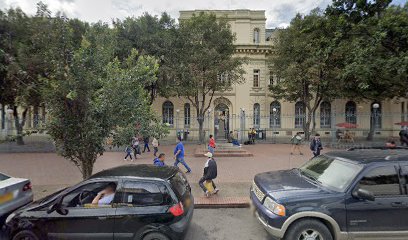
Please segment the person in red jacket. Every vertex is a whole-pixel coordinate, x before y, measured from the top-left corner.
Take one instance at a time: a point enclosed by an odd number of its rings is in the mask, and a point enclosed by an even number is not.
[[[210,153],[214,155],[214,152],[216,147],[216,143],[214,138],[213,135],[208,136],[210,137],[208,145],[208,149]]]

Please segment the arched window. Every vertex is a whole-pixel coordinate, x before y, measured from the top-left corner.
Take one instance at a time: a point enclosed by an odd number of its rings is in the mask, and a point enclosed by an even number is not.
[[[357,124],[357,110],[356,103],[352,101],[348,101],[345,106],[345,121],[348,123]]]
[[[257,28],[255,28],[253,34],[253,41],[255,44],[259,44],[260,42],[260,30]]]
[[[188,103],[187,102],[184,106],[184,123],[185,127],[189,127],[191,122],[191,117],[190,112],[191,114],[190,108],[190,104]]]
[[[175,124],[174,123],[174,106],[172,102],[171,101],[167,101],[165,102],[164,102],[162,107],[163,123],[167,123],[171,125]]]
[[[373,126],[376,128],[374,129],[381,129],[382,127],[382,107],[380,103],[376,102],[375,102],[371,104],[371,114]]]
[[[320,104],[320,127],[323,128],[330,128],[331,126],[331,105],[329,102],[325,101]]]
[[[302,102],[300,101],[295,104],[295,128],[303,128],[303,127],[305,120],[305,104]]]
[[[254,128],[259,128],[260,126],[260,104],[256,103],[255,103],[253,107],[253,122]]]
[[[280,128],[281,126],[281,104],[277,101],[275,101],[270,104],[270,128]]]

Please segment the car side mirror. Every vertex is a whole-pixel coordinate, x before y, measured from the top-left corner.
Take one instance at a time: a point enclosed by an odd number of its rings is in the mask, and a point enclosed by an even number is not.
[[[359,199],[371,201],[375,201],[375,197],[373,193],[367,190],[361,188],[357,188],[357,189],[353,191],[352,196]]]
[[[67,209],[63,208],[60,201],[57,201],[57,202],[49,206],[49,208],[47,210],[47,214],[50,214],[55,211],[59,214],[62,215],[67,215],[69,211]]]

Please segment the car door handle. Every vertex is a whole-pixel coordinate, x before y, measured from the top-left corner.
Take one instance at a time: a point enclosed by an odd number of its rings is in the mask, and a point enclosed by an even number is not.
[[[392,205],[390,206],[395,207],[404,207],[407,205],[402,202],[394,202],[390,204]]]

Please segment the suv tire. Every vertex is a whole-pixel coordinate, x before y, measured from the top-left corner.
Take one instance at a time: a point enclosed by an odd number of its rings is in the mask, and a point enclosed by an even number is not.
[[[167,236],[161,233],[157,232],[151,232],[153,233],[146,234],[143,238],[143,240],[170,240]]]
[[[304,220],[300,220],[296,222],[291,226],[288,229],[284,239],[289,240],[333,240],[333,237],[330,231],[325,224],[320,221],[312,219],[306,219]]]
[[[13,240],[40,240],[37,235],[33,232],[29,230],[25,230],[18,232],[13,238]]]

